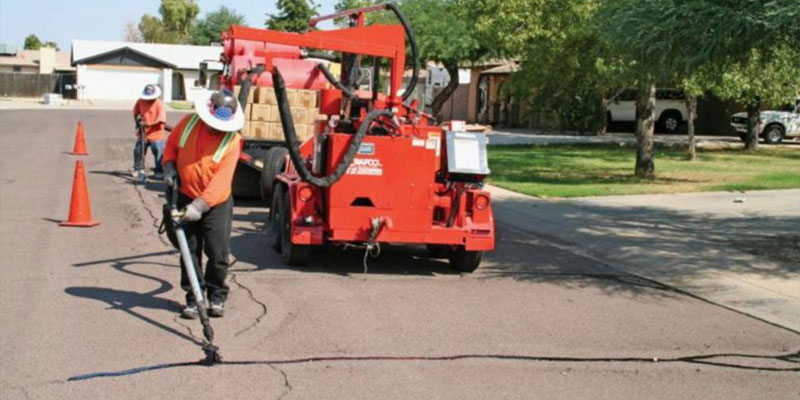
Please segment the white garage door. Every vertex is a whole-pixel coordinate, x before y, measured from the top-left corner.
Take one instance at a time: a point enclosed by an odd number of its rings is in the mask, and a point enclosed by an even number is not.
[[[148,84],[161,84],[162,76],[161,69],[147,68],[130,68],[118,67],[114,68],[90,66],[79,71],[78,84],[83,86],[83,99],[92,99],[134,100],[139,97],[144,86]]]

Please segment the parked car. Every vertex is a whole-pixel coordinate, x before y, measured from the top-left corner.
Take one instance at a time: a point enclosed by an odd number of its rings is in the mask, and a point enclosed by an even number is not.
[[[800,137],[800,98],[798,98],[793,106],[789,104],[780,111],[762,111],[760,114],[760,121],[757,130],[767,144],[775,144],[779,143],[785,138],[795,138]],[[731,124],[739,134],[740,138],[745,141],[746,137],[748,122],[747,112],[735,113],[731,118]]]
[[[657,122],[657,130],[669,133],[676,133],[680,131],[683,125],[687,120],[688,112],[684,101],[685,97],[683,91],[675,89],[657,89],[656,93],[655,118]],[[632,89],[626,89],[610,101],[607,110],[608,123],[621,122],[634,122],[636,119],[636,91]]]

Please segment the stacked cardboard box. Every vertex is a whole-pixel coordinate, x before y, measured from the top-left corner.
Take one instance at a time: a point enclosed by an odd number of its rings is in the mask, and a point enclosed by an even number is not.
[[[284,140],[284,136],[274,90],[270,87],[258,87],[251,89],[247,104],[245,108],[246,124],[240,133],[246,138],[274,140]],[[318,90],[287,89],[287,97],[290,106],[296,133],[298,140],[302,141],[312,136],[314,132],[314,124],[316,120],[325,119],[325,116],[319,114],[318,103]],[[240,86],[234,86],[234,94],[238,97],[240,90]]]

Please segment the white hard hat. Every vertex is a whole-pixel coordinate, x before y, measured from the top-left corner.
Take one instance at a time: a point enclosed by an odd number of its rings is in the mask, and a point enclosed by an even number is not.
[[[204,93],[196,98],[194,105],[196,111],[201,120],[214,129],[225,132],[233,132],[241,130],[245,123],[244,113],[233,93],[229,90],[225,89],[214,91],[209,91]]]
[[[146,100],[153,100],[161,96],[161,90],[159,86],[151,84],[147,84],[144,88],[140,97],[141,99]]]

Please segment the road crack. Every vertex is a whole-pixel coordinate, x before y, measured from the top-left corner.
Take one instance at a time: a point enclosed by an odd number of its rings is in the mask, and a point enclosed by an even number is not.
[[[249,325],[243,329],[235,333],[233,337],[237,337],[240,335],[253,328],[260,323],[262,319],[266,316],[267,312],[267,308],[266,304],[256,298],[250,288],[243,284],[238,281],[236,273],[231,272],[231,281],[233,282],[240,288],[247,292],[250,299],[257,304],[258,304],[261,309],[260,314],[255,318],[254,322]]]
[[[156,214],[150,207],[144,197],[142,190],[140,189],[140,185],[134,184],[134,188],[145,210],[150,216],[152,220],[152,224],[158,233],[161,225],[161,220]],[[157,234],[159,239],[166,247],[172,248],[173,247],[161,234]]]
[[[281,394],[277,399],[278,400],[282,399],[290,393],[294,389],[289,381],[288,376],[284,370],[273,365],[268,363],[267,365],[274,370],[278,371],[282,375],[284,382],[284,390]]]

